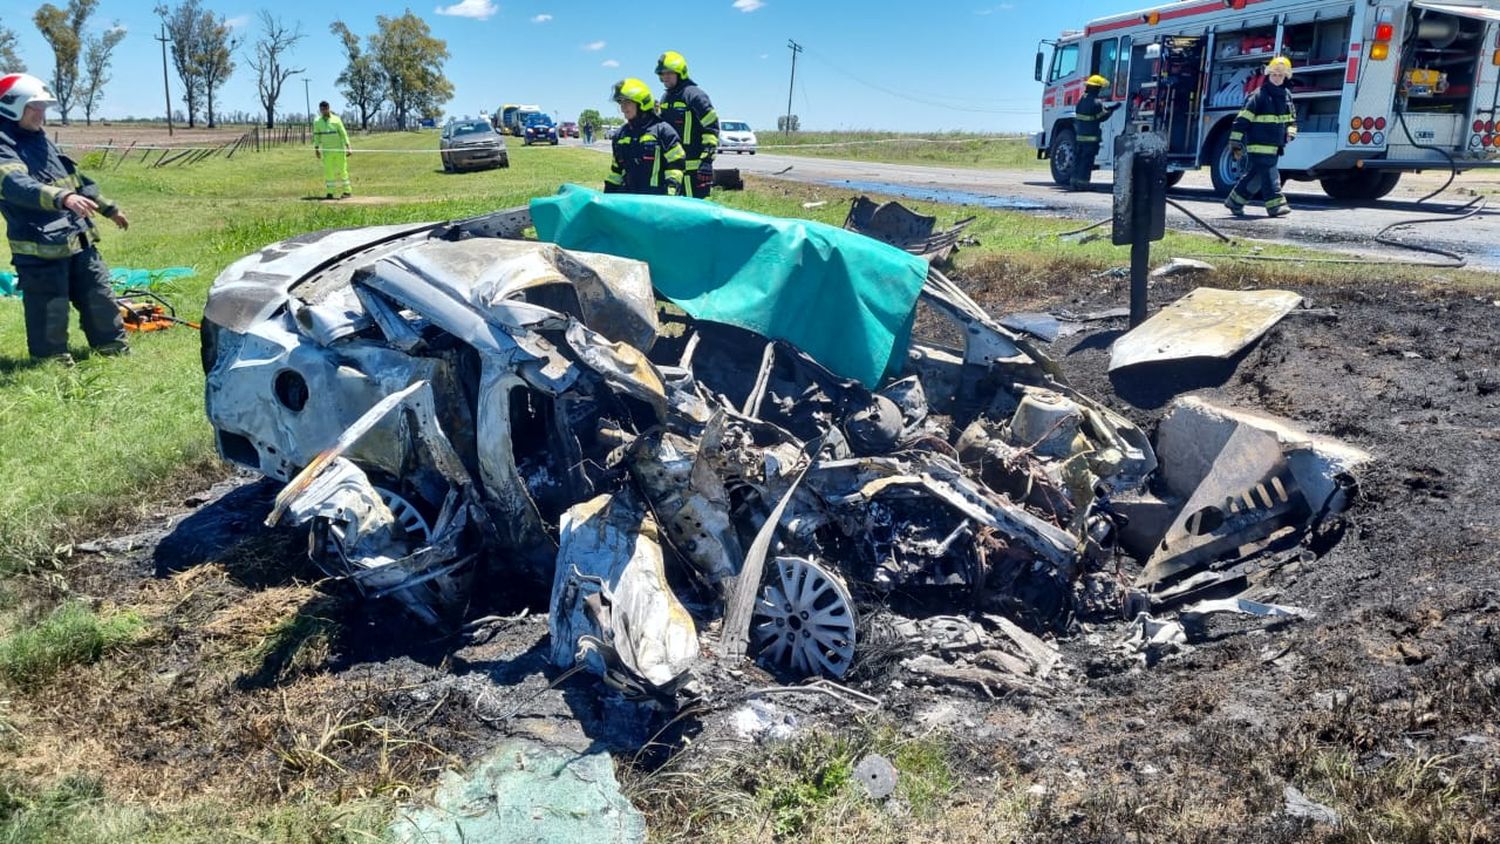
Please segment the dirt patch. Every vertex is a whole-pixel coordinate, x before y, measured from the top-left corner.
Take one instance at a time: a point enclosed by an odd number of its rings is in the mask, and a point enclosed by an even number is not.
[[[254,127],[246,125],[220,126],[212,129],[197,127],[190,129],[178,125],[169,135],[165,125],[149,124],[113,124],[101,121],[90,127],[80,123],[65,125],[49,121],[48,132],[54,141],[62,145],[88,145],[105,144],[168,147],[217,146],[236,140]]]
[[[1081,627],[1061,642],[1072,673],[1051,694],[991,701],[964,690],[894,687],[876,671],[859,680],[861,691],[881,697],[884,716],[910,731],[951,733],[962,775],[949,802],[954,820],[1025,840],[1493,840],[1500,832],[1494,806],[1484,801],[1499,757],[1500,579],[1494,550],[1500,527],[1500,468],[1490,456],[1500,432],[1500,311],[1492,296],[1408,288],[1372,289],[1301,288],[1318,312],[1289,317],[1217,379],[1187,381],[1165,370],[1143,384],[1106,375],[1108,345],[1124,324],[1100,323],[1049,348],[1075,385],[1151,429],[1171,394],[1187,389],[1222,403],[1276,413],[1376,454],[1349,530],[1331,553],[1316,562],[1286,566],[1271,581],[1279,601],[1315,611],[1316,621],[1263,628],[1211,627],[1210,643],[1147,670],[1110,646],[1124,635],[1123,621]],[[39,782],[79,770],[99,775],[109,793],[150,803],[207,795],[267,805],[297,794],[405,796],[509,732],[576,746],[627,748],[722,730],[743,689],[770,681],[755,670],[713,679],[725,707],[660,734],[664,720],[613,700],[587,677],[556,684],[546,660],[545,620],[519,602],[464,637],[441,637],[354,600],[303,564],[303,537],[258,528],[275,486],[241,481],[212,505],[175,508],[122,542],[77,557],[66,575],[76,591],[136,607],[150,623],[148,638],[127,655],[73,673],[35,693],[15,694],[11,719],[23,737],[6,765]],[[997,263],[965,270],[969,292],[992,311],[1103,310],[1125,302],[1125,280],[1073,273],[1016,280],[1013,268]],[[1313,826],[1285,816],[1283,789],[1288,782],[1342,813],[1342,827]],[[745,802],[718,803],[705,791],[694,833],[732,828]],[[640,797],[670,838],[684,803],[681,786]],[[785,700],[805,725],[849,720],[842,703]],[[1003,774],[1014,824],[974,808],[992,805]],[[1191,288],[1169,280],[1152,289],[1153,303],[1167,303]],[[889,822],[914,834],[951,829],[928,818]],[[1214,282],[1234,286],[1262,283],[1250,270]]]

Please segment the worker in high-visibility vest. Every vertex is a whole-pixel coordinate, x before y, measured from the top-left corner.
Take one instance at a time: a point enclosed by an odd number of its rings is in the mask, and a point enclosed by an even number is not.
[[[1297,132],[1295,106],[1285,86],[1293,73],[1289,59],[1279,56],[1272,59],[1266,68],[1264,81],[1250,97],[1234,122],[1228,139],[1232,156],[1245,162],[1245,171],[1223,204],[1236,216],[1244,216],[1244,206],[1253,201],[1262,202],[1269,216],[1277,217],[1289,214],[1291,210],[1282,189],[1278,163],[1287,143],[1295,139]]]
[[[332,113],[328,101],[320,101],[319,106],[320,116],[313,123],[313,140],[315,155],[322,161],[326,194],[326,199],[335,199],[335,188],[342,188],[341,198],[350,197],[352,193],[347,158],[352,153],[347,132],[340,117]]]
[[[1102,126],[1120,105],[1103,106],[1099,101],[1099,95],[1109,84],[1109,80],[1095,73],[1086,80],[1084,94],[1077,104],[1073,121],[1075,134],[1075,156],[1070,188],[1076,191],[1089,189],[1093,170],[1102,140]]]
[[[684,55],[674,51],[666,51],[659,57],[656,72],[666,89],[660,100],[661,117],[677,132],[687,157],[685,164],[686,192],[696,198],[709,198],[713,181],[713,160],[719,144],[719,119],[708,95],[688,75],[688,66]]]

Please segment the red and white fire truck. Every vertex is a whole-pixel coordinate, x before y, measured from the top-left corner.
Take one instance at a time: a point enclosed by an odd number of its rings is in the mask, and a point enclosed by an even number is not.
[[[1039,157],[1049,158],[1055,182],[1067,185],[1074,158],[1073,116],[1087,77],[1096,73],[1112,81],[1100,100],[1124,103],[1105,125],[1098,166],[1109,169],[1114,159],[1113,138],[1128,129],[1160,132],[1167,140],[1173,182],[1185,171],[1209,166],[1215,188],[1226,195],[1239,174],[1240,164],[1229,154],[1227,138],[1233,119],[1262,80],[1265,64],[1276,55],[1288,56],[1295,68],[1290,93],[1296,105],[1299,133],[1280,160],[1284,178],[1319,181],[1330,197],[1349,200],[1374,199],[1391,192],[1403,172],[1500,167],[1500,0],[1184,0],[1140,11],[1100,18],[1043,45],[1036,58],[1036,78],[1043,83],[1043,131],[1031,136]]]

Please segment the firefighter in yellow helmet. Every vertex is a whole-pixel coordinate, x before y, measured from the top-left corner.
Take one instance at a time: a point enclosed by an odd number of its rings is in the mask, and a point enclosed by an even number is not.
[[[1290,208],[1281,188],[1278,161],[1285,148],[1297,135],[1295,106],[1285,86],[1292,74],[1291,62],[1286,58],[1279,56],[1272,59],[1266,68],[1264,81],[1250,97],[1232,125],[1228,141],[1232,157],[1245,162],[1244,172],[1223,204],[1236,216],[1244,216],[1244,207],[1251,202],[1262,202],[1269,216],[1279,217],[1290,213]]]
[[[1076,112],[1073,120],[1075,136],[1075,150],[1070,189],[1077,191],[1088,190],[1102,139],[1102,126],[1118,108],[1119,104],[1104,106],[1099,101],[1099,94],[1110,85],[1109,80],[1095,73],[1086,80],[1085,93],[1076,106]]]
[[[321,101],[319,105],[320,116],[313,123],[313,138],[315,155],[323,162],[326,199],[335,199],[335,188],[342,188],[342,199],[352,195],[347,158],[351,153],[348,134],[340,117],[332,112],[328,101]]]
[[[659,57],[655,72],[666,89],[661,98],[662,118],[677,131],[687,156],[685,168],[688,185],[692,197],[709,198],[713,177],[712,162],[719,143],[719,119],[708,95],[689,77],[687,60],[679,52],[667,51]]]
[[[626,121],[613,140],[611,170],[605,181],[605,192],[682,195],[684,191],[684,170],[686,155],[676,131],[659,116],[650,88],[640,79],[628,78],[613,85],[612,96]]]

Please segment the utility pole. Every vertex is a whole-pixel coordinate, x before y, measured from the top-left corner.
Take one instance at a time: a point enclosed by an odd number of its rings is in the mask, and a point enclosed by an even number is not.
[[[304,84],[305,106],[309,128],[311,129],[313,121],[310,102],[310,81],[306,75],[304,75]]]
[[[166,105],[166,115],[169,137],[174,136],[167,61],[167,43],[171,40],[166,35],[165,23],[163,20],[161,34],[154,38],[162,43],[162,59],[164,90]]]
[[[797,54],[803,51],[803,47],[790,38],[787,44],[792,52],[791,71],[791,77],[789,84],[788,100],[784,130],[784,134],[790,135],[792,127],[792,102],[795,77],[795,69]]]

